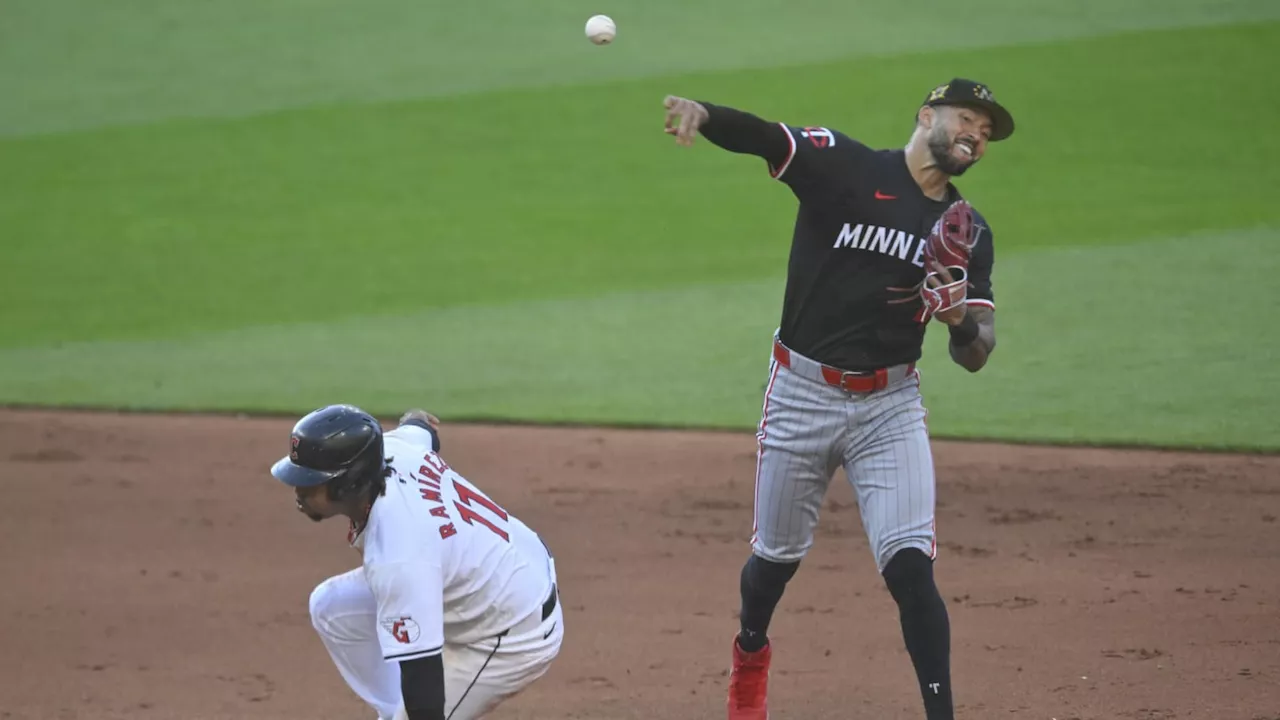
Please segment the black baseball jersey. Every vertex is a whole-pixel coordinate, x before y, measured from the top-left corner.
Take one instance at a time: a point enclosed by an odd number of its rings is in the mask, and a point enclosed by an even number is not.
[[[799,201],[790,254],[780,329],[780,341],[798,353],[845,370],[869,370],[919,360],[927,322],[914,319],[920,307],[919,288],[925,277],[924,244],[935,222],[949,205],[962,197],[954,185],[948,185],[948,198],[939,202],[926,197],[909,172],[904,150],[874,150],[840,132],[821,127],[797,127],[764,121],[750,114],[704,103],[712,115],[701,131],[712,142],[729,150],[763,156],[771,176],[788,185]],[[972,252],[969,270],[968,302],[994,306],[991,278],[993,259],[992,232],[984,219],[975,211],[978,239]]]

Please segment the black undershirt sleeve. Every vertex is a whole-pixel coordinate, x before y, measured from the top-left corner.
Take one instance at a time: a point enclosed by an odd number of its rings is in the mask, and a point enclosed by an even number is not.
[[[761,156],[774,167],[780,167],[791,153],[791,142],[786,132],[780,124],[764,120],[748,112],[700,101],[708,113],[708,119],[700,128],[700,133],[715,145],[731,152]]]
[[[445,686],[442,654],[437,654],[401,662],[401,689],[407,714],[409,720],[445,720]]]

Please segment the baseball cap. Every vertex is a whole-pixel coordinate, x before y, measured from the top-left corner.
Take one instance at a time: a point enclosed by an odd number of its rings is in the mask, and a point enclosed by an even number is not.
[[[990,141],[999,141],[1007,138],[1014,133],[1014,121],[1009,111],[998,102],[988,86],[968,79],[954,78],[950,82],[933,88],[927,96],[923,104],[925,106],[956,105],[974,105],[985,109],[991,116],[993,125]]]

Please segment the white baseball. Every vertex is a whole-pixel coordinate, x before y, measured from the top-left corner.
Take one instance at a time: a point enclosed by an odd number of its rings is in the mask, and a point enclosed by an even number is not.
[[[604,45],[613,41],[616,36],[617,29],[613,20],[609,17],[605,15],[594,15],[586,22],[585,31],[587,36],[595,45]]]

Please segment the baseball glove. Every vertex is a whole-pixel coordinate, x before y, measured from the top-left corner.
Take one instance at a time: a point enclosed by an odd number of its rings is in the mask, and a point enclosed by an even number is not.
[[[917,321],[926,321],[936,313],[946,311],[966,301],[968,268],[972,252],[977,240],[976,224],[972,208],[967,201],[958,200],[947,208],[935,224],[927,238],[924,251],[927,273],[925,281],[921,286],[922,307],[917,316]],[[950,276],[950,282],[938,272],[938,268],[945,268]],[[930,286],[935,279],[939,284],[938,288]]]
[[[967,201],[959,200],[947,208],[935,224],[927,240],[925,250],[926,268],[935,263],[949,268],[959,267],[967,270],[972,252],[977,240],[976,225],[972,208]]]

